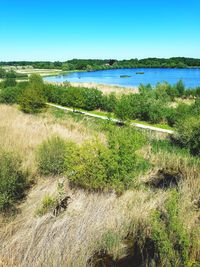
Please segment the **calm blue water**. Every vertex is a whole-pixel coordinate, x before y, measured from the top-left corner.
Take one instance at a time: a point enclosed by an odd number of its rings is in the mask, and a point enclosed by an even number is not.
[[[195,87],[200,86],[200,69],[143,69],[128,69],[106,70],[90,72],[76,72],[65,75],[48,77],[44,78],[45,80],[55,82],[62,82],[66,81],[73,82],[91,82],[105,84],[110,84],[122,86],[127,87],[133,87],[138,86],[142,83],[145,84],[149,83],[153,85],[153,87],[157,83],[166,81],[170,83],[170,84],[174,84],[181,79],[182,79],[186,86],[187,87]],[[129,78],[120,78],[120,75],[127,75],[132,76]],[[143,75],[135,73],[139,71],[145,73]]]

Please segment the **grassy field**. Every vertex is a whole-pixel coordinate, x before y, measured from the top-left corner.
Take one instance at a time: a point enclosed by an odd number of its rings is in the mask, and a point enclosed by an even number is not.
[[[165,145],[158,145],[162,140],[153,134],[148,134],[148,143],[138,152],[150,162],[151,168],[148,173],[137,177],[137,182],[135,187],[118,196],[114,191],[106,192],[92,192],[74,188],[70,186],[65,176],[61,175],[45,177],[38,173],[35,155],[38,146],[46,139],[56,135],[67,141],[73,141],[78,145],[98,137],[102,142],[106,142],[106,134],[109,129],[109,123],[75,114],[67,113],[59,110],[51,109],[40,115],[25,115],[15,107],[0,105],[0,147],[18,153],[22,160],[24,169],[28,169],[35,183],[28,192],[25,200],[17,205],[18,212],[11,218],[0,217],[0,266],[39,267],[64,267],[68,266],[72,267],[97,266],[97,262],[104,264],[114,264],[110,266],[121,266],[119,262],[124,262],[125,266],[135,266],[128,263],[130,259],[138,266],[142,266],[141,256],[145,262],[147,256],[143,250],[148,251],[148,246],[145,240],[149,239],[153,230],[152,213],[159,210],[165,212],[166,199],[170,199],[174,189],[168,185],[161,187],[155,185],[162,179],[169,179],[169,174],[177,179],[176,189],[179,193],[179,207],[176,219],[180,235],[184,235],[185,231],[196,241],[192,246],[192,255],[189,262],[194,262],[198,257],[200,246],[197,236],[199,227],[198,220],[200,212],[196,207],[199,195],[199,163],[187,154],[183,154],[181,150],[176,150]],[[36,211],[46,196],[55,196],[58,192],[58,186],[61,182],[64,192],[70,199],[69,204],[66,210],[56,217],[50,211],[42,216],[37,216]],[[140,247],[142,254],[137,254]],[[181,266],[180,262],[173,266]]]
[[[18,73],[21,74],[25,74],[29,75],[34,74],[38,74],[42,76],[42,77],[47,76],[51,76],[63,74],[68,73],[66,72],[61,71],[63,70],[57,69],[37,69],[30,66],[31,67],[20,67],[11,66],[7,67],[2,67],[5,69],[9,71],[9,70],[13,70]]]

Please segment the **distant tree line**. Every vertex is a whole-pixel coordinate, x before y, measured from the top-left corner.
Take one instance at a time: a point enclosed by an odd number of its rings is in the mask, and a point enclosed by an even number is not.
[[[125,60],[107,59],[103,60],[95,59],[74,59],[62,62],[57,61],[53,62],[47,61],[20,61],[4,62],[0,62],[0,66],[20,66],[24,67],[31,66],[34,68],[43,69],[62,69],[63,71],[78,70],[84,70],[88,71],[97,70],[112,69],[135,68],[187,68],[200,67],[200,59],[180,57],[174,57],[169,59],[161,58],[157,58],[135,59]]]

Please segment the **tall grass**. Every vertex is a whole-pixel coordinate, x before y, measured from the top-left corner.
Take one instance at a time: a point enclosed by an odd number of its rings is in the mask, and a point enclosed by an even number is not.
[[[186,231],[191,243],[189,250],[189,262],[194,263],[200,260],[199,223],[200,213],[199,209],[200,187],[199,167],[198,160],[192,158],[186,153],[177,152],[166,145],[162,145],[158,142],[152,145],[151,141],[148,145],[144,139],[138,148],[137,155],[145,155],[151,163],[152,167],[148,174],[136,176],[139,186],[126,191],[118,197],[114,191],[104,192],[89,192],[82,189],[72,189],[69,185],[65,175],[54,176],[54,179],[39,179],[37,183],[29,192],[26,200],[18,206],[21,211],[14,219],[5,223],[0,216],[0,261],[4,262],[3,266],[38,267],[67,267],[83,267],[88,265],[88,261],[94,255],[99,254],[103,251],[115,261],[135,253],[134,246],[138,246],[143,253],[146,248],[146,240],[153,239],[152,233],[155,229],[152,223],[152,214],[157,210],[164,216],[170,215],[174,220],[170,219],[170,223],[178,221],[177,225]],[[70,140],[81,146],[86,141],[97,135],[103,145],[108,145],[106,137],[111,131],[109,124],[95,124],[94,120],[85,119],[78,121],[72,117],[63,114],[56,117],[46,114],[38,116],[26,115],[12,107],[0,106],[0,142],[1,146],[11,151],[16,150],[21,151],[23,162],[22,169],[29,168],[38,176],[35,161],[36,148],[54,135],[66,140]],[[169,202],[171,195],[171,187],[167,190],[148,187],[146,183],[151,177],[152,173],[156,174],[160,169],[180,174],[180,179],[175,190],[179,193],[178,204],[172,201],[173,206]],[[53,200],[45,197],[58,195],[57,183],[64,184],[62,193],[70,197],[70,202],[66,210],[56,217],[52,215]],[[178,207],[178,215],[171,214],[171,206]],[[42,205],[42,216],[35,216],[35,212]],[[114,151],[119,148],[114,139],[111,144]],[[169,233],[165,224],[163,237]],[[177,243],[170,238],[170,246],[172,247]],[[159,223],[155,230],[162,229]],[[175,226],[171,223],[170,230]],[[144,143],[146,148],[141,149]],[[115,127],[113,133],[117,132]],[[157,219],[153,222],[157,224]],[[158,249],[154,252],[158,253]]]

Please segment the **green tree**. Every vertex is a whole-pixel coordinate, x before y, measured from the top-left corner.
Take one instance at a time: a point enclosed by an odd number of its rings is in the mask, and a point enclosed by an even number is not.
[[[11,208],[12,208],[16,201],[20,199],[24,196],[24,192],[27,187],[28,183],[26,177],[26,176],[21,170],[21,165],[22,165],[21,161],[18,156],[14,155],[11,153],[1,150],[0,151],[0,212],[2,212],[6,211]]]
[[[120,99],[117,102],[115,109],[115,113],[117,117],[118,118],[122,120],[122,121],[129,120],[132,116],[132,111],[131,102],[129,96],[125,95],[122,95]]]
[[[22,91],[22,89],[16,86],[17,87],[9,87],[3,88],[0,92],[0,101],[1,103],[10,104],[14,104],[18,102],[18,99]]]
[[[177,139],[183,147],[189,148],[190,152],[195,155],[200,155],[200,118],[199,116],[197,117],[188,117],[180,121],[177,125]]]
[[[185,92],[185,88],[184,84],[182,80],[181,80],[177,82],[176,86],[177,92],[178,90],[179,97],[183,96],[184,92]]]
[[[19,98],[19,103],[21,110],[25,112],[26,113],[38,113],[42,111],[46,106],[46,100],[42,93],[32,88],[27,88],[27,89],[23,91],[23,92]]]
[[[17,83],[15,78],[6,78],[3,82],[3,86],[4,88],[9,87],[14,87],[18,84]]]
[[[24,90],[19,98],[20,109],[26,113],[38,113],[42,111],[46,106],[45,87],[44,83],[40,75],[34,74],[32,74],[29,79],[29,83],[28,87]]]

